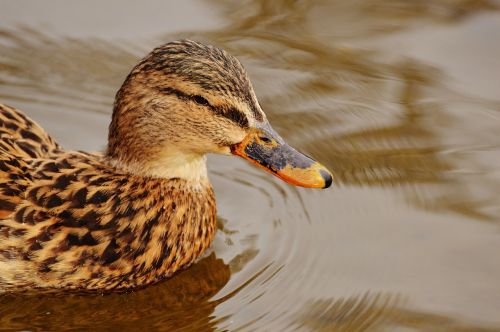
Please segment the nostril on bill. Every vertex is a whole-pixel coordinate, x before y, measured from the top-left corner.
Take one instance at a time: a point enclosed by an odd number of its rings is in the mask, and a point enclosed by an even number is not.
[[[261,136],[260,139],[261,140],[266,143],[272,142],[271,141],[271,139],[267,137],[263,136]]]

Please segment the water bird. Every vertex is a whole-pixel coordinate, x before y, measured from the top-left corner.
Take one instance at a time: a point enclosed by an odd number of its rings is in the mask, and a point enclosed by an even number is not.
[[[209,247],[216,229],[216,204],[213,190],[207,176],[206,153],[237,155],[291,184],[311,188],[327,188],[332,182],[332,175],[324,166],[289,146],[271,127],[257,99],[245,69],[236,58],[221,49],[190,40],[169,42],[153,50],[132,69],[116,95],[109,132],[107,149],[103,154],[64,150],[41,126],[16,109],[0,103],[0,291],[53,290],[90,290],[107,291],[132,289],[157,282],[190,265]]]

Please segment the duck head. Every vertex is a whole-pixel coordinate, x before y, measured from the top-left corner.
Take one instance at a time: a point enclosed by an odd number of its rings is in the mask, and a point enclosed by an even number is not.
[[[115,166],[135,173],[169,178],[180,177],[188,180],[199,181],[206,177],[205,154],[212,153],[239,156],[293,185],[315,188],[327,188],[332,182],[331,173],[322,165],[291,147],[273,130],[259,104],[246,72],[238,60],[221,49],[188,40],[183,40],[169,43],[155,49],[140,62],[128,76],[116,96],[108,143],[107,156]]]

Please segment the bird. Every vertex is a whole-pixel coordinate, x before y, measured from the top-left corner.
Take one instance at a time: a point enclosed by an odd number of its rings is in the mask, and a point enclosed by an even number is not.
[[[328,188],[332,182],[332,174],[325,166],[288,145],[271,126],[259,103],[247,73],[239,60],[220,48],[192,40],[178,40],[163,44],[146,55],[131,71],[116,94],[109,128],[107,148],[101,153],[64,150],[40,125],[15,108],[0,103],[0,292],[45,291],[127,291],[156,283],[193,264],[209,247],[216,231],[216,205],[214,192],[207,175],[206,154],[211,153],[239,156],[290,184],[310,188]]]

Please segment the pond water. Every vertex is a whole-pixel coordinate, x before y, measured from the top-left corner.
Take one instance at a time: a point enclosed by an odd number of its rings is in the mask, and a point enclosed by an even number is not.
[[[174,39],[189,38],[213,44],[237,56],[247,68],[263,108],[275,128],[291,144],[327,165],[335,175],[335,184],[325,191],[294,188],[234,157],[209,156],[209,170],[218,201],[219,231],[209,253],[194,266],[159,284],[129,294],[0,296],[0,330],[66,330],[265,331],[370,331],[374,330],[431,331],[500,331],[500,2],[492,0],[416,1],[391,0],[283,1],[248,0],[239,2],[216,0],[178,2],[150,1],[12,1],[0,0],[0,101],[21,109],[41,124],[67,149],[103,150],[115,92],[132,66],[153,47]]]

